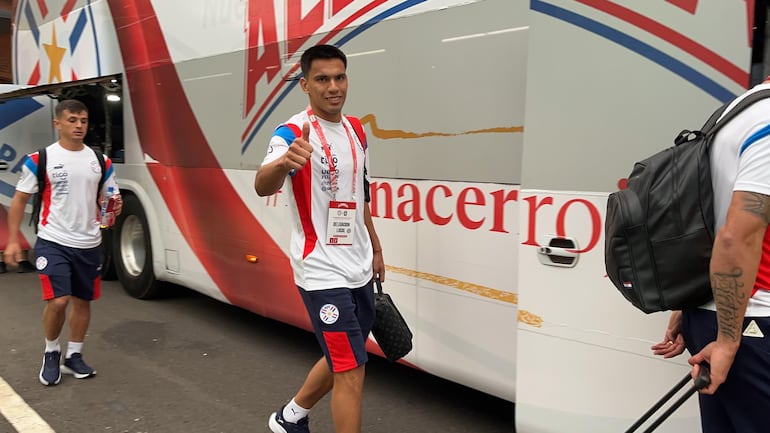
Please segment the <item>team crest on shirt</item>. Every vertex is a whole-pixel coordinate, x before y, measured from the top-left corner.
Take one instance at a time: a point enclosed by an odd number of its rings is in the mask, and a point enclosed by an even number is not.
[[[99,162],[96,160],[92,161],[91,160],[90,166],[91,168],[94,173],[101,174],[101,168]]]
[[[338,320],[339,316],[339,310],[335,305],[331,304],[326,304],[321,307],[319,314],[321,319],[325,324],[329,325],[334,323]]]
[[[38,270],[42,270],[46,268],[48,263],[47,259],[44,257],[38,257],[36,260],[36,269]]]

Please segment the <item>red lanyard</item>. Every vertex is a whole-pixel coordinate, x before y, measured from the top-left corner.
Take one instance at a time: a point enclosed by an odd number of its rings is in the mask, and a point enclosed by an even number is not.
[[[333,160],[329,144],[318,121],[311,108],[307,107],[307,115],[311,124],[319,138],[323,150],[329,165],[330,185],[330,189],[333,198],[336,198],[336,193],[338,189],[336,167]],[[343,119],[341,122],[349,140],[353,162],[353,196],[355,198],[357,178],[357,154],[355,141]]]

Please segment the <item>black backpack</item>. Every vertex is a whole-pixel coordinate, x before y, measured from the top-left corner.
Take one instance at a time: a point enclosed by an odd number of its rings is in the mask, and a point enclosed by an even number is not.
[[[609,194],[605,223],[605,264],[608,277],[625,298],[645,313],[701,306],[712,299],[709,270],[714,234],[713,194],[711,178],[709,151],[711,141],[721,127],[744,109],[758,100],[770,97],[770,90],[762,90],[745,97],[718,122],[719,117],[729,104],[724,105],[715,111],[699,131],[684,130],[674,140],[675,145],[636,163],[628,179],[627,189]]]
[[[38,225],[42,203],[42,195],[46,185],[47,161],[47,155],[46,148],[44,147],[38,150],[37,178],[38,186],[38,192],[34,194],[33,201],[33,207],[32,214],[30,218],[29,224],[34,226],[35,234],[38,230]],[[101,171],[101,176],[97,191],[97,206],[99,206],[98,199],[98,195],[105,183],[106,165],[103,154],[98,150],[94,150],[94,152],[100,165]]]

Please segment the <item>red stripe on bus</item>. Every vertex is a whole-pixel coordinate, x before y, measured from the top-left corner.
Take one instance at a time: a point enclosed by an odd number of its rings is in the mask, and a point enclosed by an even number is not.
[[[66,23],[69,14],[71,13],[75,6],[77,2],[77,0],[68,0],[65,4],[61,12],[61,16]]]
[[[341,22],[327,33],[319,40],[313,44],[326,44],[340,32],[348,27],[356,20],[368,12],[383,4],[386,0],[375,0],[363,6],[349,17]],[[249,122],[241,137],[241,141],[245,141],[255,124],[265,111],[281,89],[290,81],[286,79],[291,76],[299,69],[300,65],[296,64],[287,72],[279,83],[271,92],[260,107],[256,113]],[[246,91],[252,91],[255,89],[246,89]]]
[[[171,58],[157,17],[149,0],[120,1],[109,0],[131,94],[133,113],[143,153],[156,161],[147,167],[171,214],[185,239],[209,275],[229,302],[258,313],[311,330],[307,315],[293,281],[289,260],[245,204],[221,168],[191,108]],[[248,252],[260,258],[257,264],[248,262],[243,255]]]
[[[749,75],[747,71],[734,64],[724,57],[679,32],[633,10],[607,0],[576,0],[579,2],[618,18],[666,41],[692,55],[712,67],[743,87],[747,87],[749,83]]]

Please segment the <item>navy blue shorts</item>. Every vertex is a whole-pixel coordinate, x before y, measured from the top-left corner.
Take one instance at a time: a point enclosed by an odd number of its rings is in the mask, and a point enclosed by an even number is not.
[[[42,286],[42,296],[44,301],[63,296],[72,296],[89,301],[99,299],[101,290],[101,246],[88,249],[80,249],[63,246],[53,242],[38,238],[35,245],[36,267]]]
[[[375,314],[373,284],[371,280],[366,286],[355,289],[342,288],[313,291],[307,291],[298,287],[301,296],[308,311],[314,331],[331,371],[335,373],[352,370],[368,362],[368,357],[365,345],[374,322]]]
[[[770,431],[770,425],[767,411],[770,406],[770,317],[746,317],[744,321],[743,329],[756,324],[760,332],[743,332],[754,336],[743,336],[737,354],[726,379],[714,395],[699,394],[700,409],[703,433],[764,433]],[[694,355],[717,337],[717,321],[715,311],[696,309],[683,310],[682,332],[689,352]]]

